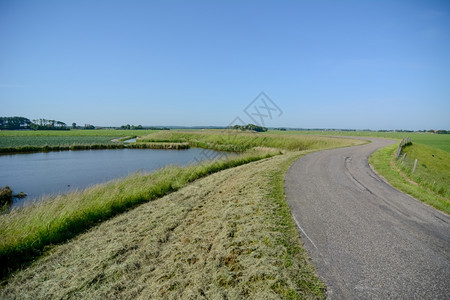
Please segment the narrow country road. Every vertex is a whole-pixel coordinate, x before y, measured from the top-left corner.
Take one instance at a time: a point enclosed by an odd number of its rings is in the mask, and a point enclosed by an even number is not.
[[[450,299],[450,217],[393,188],[378,177],[370,168],[367,162],[368,156],[378,149],[394,142],[390,140],[371,138],[372,143],[360,146],[322,151],[303,156],[292,164],[285,177],[285,188],[286,196],[306,249],[317,269],[319,276],[326,282],[329,299]]]

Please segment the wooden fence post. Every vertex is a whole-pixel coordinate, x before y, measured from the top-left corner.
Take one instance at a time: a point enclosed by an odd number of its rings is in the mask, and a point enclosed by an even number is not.
[[[417,167],[418,159],[416,158],[414,163],[414,167],[413,168],[412,173],[414,173]]]
[[[397,152],[396,159],[398,160],[400,156],[404,146],[410,145],[412,143],[411,141],[411,137],[406,137],[408,138],[403,138],[398,147]],[[403,158],[404,160],[404,157]]]

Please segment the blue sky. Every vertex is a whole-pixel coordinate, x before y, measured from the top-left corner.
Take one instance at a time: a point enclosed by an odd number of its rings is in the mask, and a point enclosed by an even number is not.
[[[114,126],[125,124],[194,126],[199,125],[228,125],[235,117],[250,122],[243,110],[261,91],[265,92],[284,113],[267,121],[265,125],[310,128],[401,129],[450,129],[450,1],[172,1],[17,1],[0,0],[0,116],[56,119],[68,123]]]

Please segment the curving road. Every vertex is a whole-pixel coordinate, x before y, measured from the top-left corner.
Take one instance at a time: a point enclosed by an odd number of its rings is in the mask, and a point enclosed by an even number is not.
[[[395,189],[378,177],[370,168],[367,162],[368,156],[378,149],[395,142],[391,140],[371,138],[372,143],[365,145],[317,152],[301,157],[292,164],[285,177],[285,187],[286,197],[305,246],[320,276],[327,285],[327,294],[329,299],[450,299],[450,217]]]

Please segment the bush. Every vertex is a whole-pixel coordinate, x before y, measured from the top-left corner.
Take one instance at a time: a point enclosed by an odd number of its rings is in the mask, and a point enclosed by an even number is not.
[[[0,206],[2,207],[6,205],[8,205],[8,206],[12,204],[12,190],[8,187],[10,186],[5,186],[4,188],[0,188]]]

